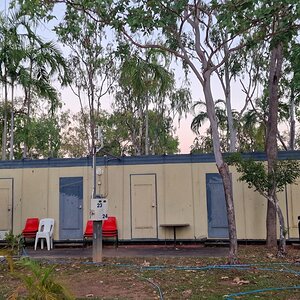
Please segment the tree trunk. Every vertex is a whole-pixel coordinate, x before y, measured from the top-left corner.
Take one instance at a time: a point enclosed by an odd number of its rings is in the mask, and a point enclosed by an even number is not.
[[[145,119],[145,155],[149,155],[149,114],[148,107],[149,101],[148,96],[147,94],[146,102]]]
[[[88,95],[90,119],[91,149],[91,154],[96,156],[96,146],[97,148],[96,141],[96,117],[97,119],[96,113],[94,108],[95,106],[95,92],[94,77],[94,73],[93,68],[89,68],[89,66],[87,66],[88,85],[87,89]]]
[[[295,98],[293,85],[291,89],[290,104],[290,137],[289,148],[290,150],[294,150],[295,142]]]
[[[11,92],[11,119],[10,140],[10,160],[13,160],[14,158],[14,84],[12,81]]]
[[[5,71],[4,78],[4,91],[5,93],[4,98],[3,117],[3,123],[2,140],[2,160],[6,160],[6,156],[7,132],[7,113],[8,97],[7,78],[7,71],[5,66],[4,69],[5,68],[4,73]]]
[[[282,44],[278,43],[271,51],[270,63],[269,76],[269,109],[267,126],[266,149],[267,158],[268,166],[268,174],[274,181],[272,186],[268,192],[268,197],[271,198],[276,194],[276,184],[275,179],[272,175],[276,172],[275,168],[278,154],[277,143],[277,135],[278,127],[277,129],[278,115],[278,89],[282,66],[283,58],[283,51]],[[267,220],[267,247],[277,247],[276,238],[276,213],[274,213],[275,209],[274,205],[268,205]]]
[[[232,112],[231,101],[231,89],[230,80],[229,67],[229,63],[227,58],[224,66],[225,68],[225,93],[226,109],[228,122],[229,140],[230,138],[229,147],[229,151],[232,152],[236,152],[237,132],[234,125],[234,121]],[[228,48],[228,44],[226,43],[225,43],[224,48],[225,56],[226,54],[228,59],[229,58]]]
[[[210,121],[210,125],[213,139],[213,147],[216,164],[223,181],[225,196],[227,212],[228,221],[229,237],[230,244],[229,259],[232,264],[237,262],[237,237],[236,228],[234,207],[232,190],[232,184],[230,176],[229,169],[227,165],[224,161],[222,156],[220,144],[220,139],[218,129],[214,103],[211,88],[210,78],[211,74],[209,71],[204,74],[203,88],[205,97],[208,117]]]
[[[274,198],[276,210],[279,222],[280,228],[280,238],[278,248],[277,256],[282,257],[286,255],[286,234],[285,229],[286,231],[285,224],[285,223],[282,211],[279,205],[278,199],[277,198],[275,194]]]
[[[273,203],[269,201],[268,200],[267,207],[267,216],[266,220],[267,232],[267,237],[266,244],[268,248],[276,247],[277,245],[277,230],[276,213],[276,209]]]
[[[138,145],[136,154],[137,156],[142,155],[143,151],[142,150],[142,145],[143,129],[143,112],[141,107],[139,110],[139,130],[138,141]]]
[[[33,76],[33,59],[34,58],[30,57],[29,76],[29,83],[27,87],[25,87],[25,90],[27,89],[27,93],[26,90],[25,92],[27,100],[27,115],[26,126],[27,128],[26,133],[26,137],[24,142],[23,157],[24,158],[26,158],[29,154],[29,149],[28,145],[29,141],[29,129],[31,121],[31,104],[32,98],[31,100],[32,95],[31,91],[32,87],[31,87]],[[33,46],[32,43],[31,46]]]

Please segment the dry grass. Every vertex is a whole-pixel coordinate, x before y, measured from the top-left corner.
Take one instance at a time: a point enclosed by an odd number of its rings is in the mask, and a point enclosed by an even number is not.
[[[288,257],[279,259],[274,256],[275,251],[271,251],[262,246],[239,246],[239,263],[250,265],[234,267],[226,265],[228,258],[170,257],[132,258],[106,258],[103,265],[95,265],[87,261],[72,259],[61,261],[55,261],[55,279],[61,283],[78,299],[161,299],[160,292],[164,299],[287,299],[291,300],[300,299],[300,289],[276,290],[276,288],[300,286],[300,267],[299,263],[300,251],[289,246]],[[22,286],[20,281],[16,275],[27,271],[22,267],[15,265],[15,274],[10,274],[6,263],[0,263],[0,299],[7,299],[14,289]],[[253,294],[245,294],[230,298],[225,295],[240,293],[247,293],[251,291],[257,291]],[[54,261],[41,261],[43,268]],[[265,292],[258,292],[263,289],[270,289]],[[27,295],[24,290],[23,296]]]

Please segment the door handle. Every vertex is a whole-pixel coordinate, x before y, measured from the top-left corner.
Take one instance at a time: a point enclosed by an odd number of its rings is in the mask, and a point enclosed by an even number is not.
[[[78,205],[80,206],[77,208],[82,209],[82,205]]]

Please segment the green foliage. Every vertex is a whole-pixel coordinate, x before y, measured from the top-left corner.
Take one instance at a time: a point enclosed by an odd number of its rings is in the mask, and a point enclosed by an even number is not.
[[[31,4],[22,2],[20,7],[24,9],[18,10],[14,14],[10,9],[3,19],[0,15],[0,56],[1,84],[8,93],[4,93],[3,118],[2,139],[2,158],[6,157],[6,148],[10,146],[10,158],[18,158],[26,156],[28,148],[36,147],[38,141],[32,142],[32,125],[35,121],[34,109],[48,105],[48,111],[51,121],[43,129],[48,128],[56,113],[61,104],[57,90],[53,87],[53,79],[57,80],[63,85],[67,84],[70,80],[67,66],[62,54],[54,42],[48,41],[46,42],[36,33],[38,21],[36,18],[28,16],[23,5],[32,5],[40,1],[31,1]],[[57,139],[49,138],[51,145],[42,155],[48,156],[51,153],[56,152],[54,144],[57,144]],[[44,139],[37,148],[43,148],[47,144]],[[19,99],[16,99],[15,90],[18,90]],[[7,143],[7,138],[10,134],[10,144]],[[17,144],[15,144],[15,131],[16,133]],[[19,150],[22,144],[23,153]],[[43,138],[41,130],[39,134]],[[56,134],[52,130],[52,135]]]
[[[3,256],[4,256],[9,268],[10,272],[13,273],[14,271],[14,265],[13,256],[11,251],[7,249],[0,249],[0,256]],[[1,258],[2,261],[2,257]]]
[[[206,111],[206,105],[204,101],[200,101],[195,103],[192,107],[193,112],[195,116],[192,121],[191,126],[191,130],[198,135],[195,138],[191,147],[191,153],[213,153],[213,143],[211,130],[210,126],[204,133],[201,133],[201,130],[208,121],[208,115]],[[228,120],[226,114],[225,101],[221,100],[217,100],[215,103],[215,107],[216,115],[218,122],[219,134],[221,142],[221,152],[228,152],[229,150],[228,140],[229,140],[228,124]],[[236,112],[233,110],[233,116],[236,116]]]
[[[53,273],[55,266],[48,268],[41,266],[38,262],[31,260],[27,259],[23,259],[18,263],[25,268],[28,272],[18,275],[21,279],[28,293],[25,299],[38,300],[70,300],[74,299],[66,289],[60,284],[56,282],[53,278],[54,277]],[[17,288],[10,297],[10,299],[19,299],[19,289]]]
[[[11,232],[13,231],[9,231],[9,232],[5,234],[5,242],[6,240],[8,250],[10,251],[12,255],[20,255],[22,250],[24,246],[24,242],[23,238],[21,234],[15,235]]]
[[[30,122],[26,122],[27,117],[23,115],[19,115],[17,114],[15,118],[15,134],[14,157],[17,159],[21,159],[23,156],[23,144],[26,140],[27,148],[27,153],[28,157],[35,158],[58,157],[61,143],[60,124],[61,115],[53,118],[48,115],[44,115],[39,116],[35,114],[32,115]]]
[[[300,163],[297,161],[287,160],[277,161],[274,168],[273,172],[269,174],[265,162],[261,162],[250,159],[244,159],[240,153],[234,153],[225,158],[229,165],[235,166],[237,170],[241,175],[238,179],[247,183],[249,188],[253,188],[267,198],[268,190],[272,188],[275,183],[276,187],[276,191],[283,191],[287,183],[288,184],[293,184],[297,179],[300,175]]]
[[[59,39],[70,51],[68,59],[68,64],[72,72],[72,78],[71,89],[81,105],[81,119],[83,122],[83,129],[76,132],[81,135],[82,142],[87,144],[87,153],[91,154],[96,143],[94,132],[97,125],[96,120],[101,117],[100,107],[102,102],[107,94],[111,93],[117,76],[116,71],[117,60],[114,51],[114,45],[113,41],[108,41],[104,27],[101,23],[97,22],[89,15],[70,6],[66,6],[66,16],[55,29]],[[83,110],[88,107],[88,114]],[[83,150],[82,144],[79,150]],[[100,5],[97,9],[102,9]]]
[[[169,71],[170,57],[158,50],[151,49],[144,52],[135,52],[124,60],[121,66],[119,84],[119,88],[116,94],[114,107],[114,117],[115,125],[119,128],[118,132],[125,132],[123,137],[126,141],[124,145],[123,153],[135,155],[146,154],[146,136],[148,136],[149,148],[149,153],[154,154],[173,153],[178,151],[178,140],[172,136],[174,132],[172,120],[177,113],[179,121],[181,116],[188,111],[191,98],[188,87],[176,88],[174,72]],[[131,140],[127,139],[129,135]]]
[[[137,155],[134,142],[134,134],[139,131],[139,125],[142,120],[128,108],[123,110],[116,110],[110,114],[102,110],[95,121],[102,128],[104,139],[104,148],[100,151],[99,155],[103,155],[103,153],[108,153],[116,156],[127,155]],[[178,153],[179,142],[177,137],[174,137],[174,130],[172,124],[172,119],[162,115],[155,111],[149,110],[149,142],[151,154],[171,154]],[[79,113],[68,116],[69,122],[63,131],[61,143],[60,156],[79,157],[88,155],[88,149],[85,141],[86,132],[83,125],[88,119],[88,113],[85,109],[85,114]],[[144,148],[145,138],[145,127],[143,126],[142,138],[140,147]]]
[[[10,7],[14,9],[14,8],[18,7],[25,14],[27,14],[33,17],[38,17],[44,20],[49,21],[55,17],[52,15],[52,11],[54,4],[55,1],[51,1],[45,0],[47,1],[41,0],[10,0]]]
[[[0,255],[5,257],[5,258],[7,262],[11,273],[15,272],[14,271],[14,265],[13,256],[17,255],[21,255],[20,254],[24,246],[24,241],[21,234],[17,235],[14,235],[11,231],[5,234],[5,238],[6,246],[2,249],[0,249]]]
[[[253,1],[249,0],[241,1],[204,1],[194,2],[183,0],[178,1],[156,0],[142,1],[128,0],[124,1],[92,0],[79,1],[15,0],[25,11],[40,18],[49,17],[55,2],[64,2],[66,10],[64,21],[55,29],[63,42],[69,44],[77,44],[81,50],[87,51],[89,57],[85,55],[85,61],[93,62],[96,66],[108,66],[111,62],[97,59],[93,61],[101,47],[106,48],[106,33],[104,29],[108,24],[112,33],[115,29],[118,44],[116,51],[120,59],[131,58],[124,65],[128,67],[133,64],[138,65],[139,69],[125,71],[121,76],[124,81],[134,89],[133,95],[141,98],[137,101],[142,108],[146,95],[161,92],[161,82],[155,82],[159,70],[150,69],[147,64],[148,76],[145,72],[145,60],[139,57],[130,57],[131,50],[130,41],[148,47],[166,50],[180,57],[185,70],[193,64],[196,70],[200,70],[202,57],[194,49],[202,49],[209,66],[217,66],[224,55],[224,37],[228,38],[231,49],[227,61],[230,71],[230,76],[234,77],[247,75],[247,68],[251,65],[255,65],[257,73],[248,77],[253,81],[265,87],[263,95],[251,100],[254,109],[247,109],[244,115],[235,119],[240,151],[260,151],[264,149],[266,113],[267,107],[258,103],[265,103],[268,96],[267,84],[268,80],[269,56],[270,50],[279,42],[284,44],[287,62],[286,73],[286,81],[281,83],[280,97],[289,96],[293,87],[296,100],[299,99],[299,51],[296,40],[300,10],[300,5],[298,0],[276,1]],[[226,112],[222,115],[217,116],[223,119],[219,124],[222,147],[226,152],[228,141],[228,130],[226,122]],[[211,132],[207,131],[203,137],[199,137],[197,143],[204,145],[200,151],[211,151]],[[87,86],[87,80],[83,80],[83,73],[73,71],[73,75],[82,90]],[[285,120],[290,117],[289,105],[283,104],[281,111],[281,120]],[[197,30],[206,37],[204,43],[201,38],[195,39]],[[92,81],[96,87],[101,86],[94,76]],[[97,113],[90,117],[90,124],[97,118]],[[183,97],[179,95],[177,104],[183,103]],[[78,60],[73,60],[73,67],[79,66]],[[203,113],[196,121],[203,121]],[[111,143],[115,146],[119,143],[115,140]],[[101,39],[101,43],[95,43],[96,39]],[[218,71],[223,73],[222,64]],[[100,73],[104,74],[105,70],[100,68]],[[177,105],[174,110],[183,108]],[[86,93],[91,95],[90,90]]]
[[[292,35],[295,34],[295,28],[294,26],[295,22],[299,17],[300,10],[299,9],[299,3],[297,0],[277,1],[276,0],[272,1],[263,0],[257,1],[245,0],[247,1],[226,1],[225,5],[215,3],[215,9],[219,10],[218,19],[220,25],[225,27],[233,34],[249,32],[251,35],[251,39],[249,39],[249,43],[261,42],[262,39],[272,38],[274,42],[279,40],[284,41],[290,41]],[[272,24],[275,19],[279,20],[277,26],[272,28]],[[271,32],[274,28],[277,32],[276,36],[272,36]]]

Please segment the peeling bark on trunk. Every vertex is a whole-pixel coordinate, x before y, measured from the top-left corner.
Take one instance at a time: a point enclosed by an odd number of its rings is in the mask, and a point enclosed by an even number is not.
[[[232,184],[229,169],[227,164],[222,161],[217,164],[217,166],[220,174],[223,180],[224,190],[225,194],[226,204],[228,223],[229,232],[230,248],[229,259],[230,257],[230,263],[233,264],[237,262],[237,235],[236,228],[235,215],[233,199],[232,188]]]
[[[220,144],[220,139],[219,135],[214,103],[211,89],[210,76],[211,76],[210,72],[205,72],[204,77],[203,88],[204,92],[207,110],[208,117],[210,121],[211,130],[213,139],[213,148],[217,167],[222,178],[224,187],[225,196],[227,212],[228,221],[229,237],[230,244],[229,259],[232,264],[237,263],[237,238],[235,216],[233,199],[232,190],[232,184],[230,176],[229,169],[227,165],[224,161],[222,156]]]
[[[286,248],[285,225],[284,217],[281,209],[279,205],[279,202],[277,197],[276,194],[275,194],[268,198],[268,203],[272,205],[275,209],[279,222],[280,237],[279,242],[277,254],[278,257],[284,257],[286,254]],[[277,245],[277,240],[276,243]]]
[[[279,205],[279,203],[277,198],[276,196],[274,197],[276,210],[279,222],[280,230],[280,236],[278,248],[277,256],[281,257],[286,255],[286,243],[285,232],[286,228],[285,227],[285,223],[282,211]]]
[[[267,155],[268,169],[268,173],[271,178],[274,173],[278,154],[277,141],[277,135],[278,127],[277,129],[278,115],[278,90],[279,82],[281,74],[283,59],[283,48],[281,43],[280,43],[271,50],[270,64],[269,79],[269,110],[267,126],[266,151]],[[273,242],[277,240],[276,239],[276,214],[271,211],[276,209],[274,206],[268,205],[267,220],[267,247],[274,247],[278,246]],[[276,182],[273,183],[268,192],[268,197],[271,198],[276,194]]]
[[[266,243],[268,248],[276,247],[277,245],[277,230],[276,213],[276,209],[273,203],[269,201],[268,200],[267,207],[267,216],[266,220],[267,234],[267,239]]]

